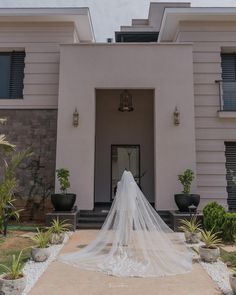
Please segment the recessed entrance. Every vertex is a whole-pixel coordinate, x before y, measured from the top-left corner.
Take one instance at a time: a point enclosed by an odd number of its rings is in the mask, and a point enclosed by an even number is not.
[[[96,138],[95,161],[95,203],[108,203],[112,201],[116,188],[116,184],[124,169],[131,170],[135,178],[148,200],[152,203],[154,202],[154,114],[154,91],[145,89],[128,89],[129,94],[132,96],[132,103],[134,110],[127,112],[122,112],[118,110],[120,106],[120,95],[124,89],[100,89],[96,91]]]

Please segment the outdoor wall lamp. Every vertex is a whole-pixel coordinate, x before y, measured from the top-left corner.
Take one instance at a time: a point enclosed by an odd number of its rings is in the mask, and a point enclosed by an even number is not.
[[[73,113],[73,125],[74,127],[78,127],[79,123],[79,114],[77,110],[77,109],[76,107]]]
[[[120,95],[120,102],[118,110],[121,112],[132,112],[134,109],[132,102],[132,95],[127,91],[129,90],[124,90]]]
[[[174,123],[175,127],[176,126],[180,125],[180,113],[176,105],[173,115]]]

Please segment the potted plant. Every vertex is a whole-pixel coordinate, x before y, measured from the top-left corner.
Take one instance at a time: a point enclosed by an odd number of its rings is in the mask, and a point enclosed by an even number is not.
[[[181,226],[178,228],[183,231],[185,235],[185,239],[187,243],[193,244],[195,243],[199,243],[201,238],[201,226],[200,221],[197,221],[197,217],[195,216],[190,219],[191,220],[184,219],[180,221]]]
[[[68,188],[70,188],[70,184],[69,177],[70,175],[68,170],[63,168],[56,170],[57,176],[57,178],[60,184],[60,189],[61,193],[59,194],[52,194],[51,196],[51,200],[53,205],[55,209],[55,211],[71,211],[74,205],[76,198],[76,194],[71,193],[67,193]]]
[[[14,255],[12,255],[12,260],[10,266],[8,266],[1,264],[0,265],[4,270],[5,272],[1,275],[0,276],[0,294],[11,295],[21,295],[26,286],[26,280],[22,270],[23,270],[23,264],[21,263],[22,251],[21,251],[18,256]]]
[[[60,221],[59,218],[55,218],[57,219],[53,219],[53,220],[50,227],[48,227],[48,230],[50,234],[50,243],[53,244],[62,244],[64,240],[65,236],[65,233],[70,230],[71,225],[67,223],[66,224],[66,220]]]
[[[218,258],[220,255],[220,251],[218,246],[221,242],[221,239],[217,237],[219,233],[213,233],[213,229],[209,231],[205,230],[201,230],[202,236],[202,238],[201,238],[204,244],[199,247],[199,254],[201,258],[203,261],[211,263],[212,262],[216,262]]]
[[[36,246],[32,248],[31,254],[32,258],[35,262],[43,262],[47,260],[50,255],[50,251],[49,246],[50,235],[49,231],[40,231],[37,227],[37,234],[35,234],[32,238],[33,241],[35,242]]]
[[[230,273],[229,276],[229,281],[231,288],[233,292],[233,294],[236,294],[236,268],[231,269],[234,271]]]
[[[194,172],[190,169],[186,169],[183,174],[178,175],[178,178],[181,183],[183,186],[183,190],[181,194],[175,194],[175,201],[178,208],[180,212],[189,212],[189,208],[192,204],[193,205],[197,208],[199,204],[200,200],[200,195],[195,194],[191,194],[191,185],[194,179]]]

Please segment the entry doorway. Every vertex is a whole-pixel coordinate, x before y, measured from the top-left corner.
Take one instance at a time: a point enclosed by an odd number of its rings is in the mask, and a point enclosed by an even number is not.
[[[123,89],[98,89],[96,92],[96,118],[95,163],[95,194],[94,198],[95,204],[111,203],[114,197],[117,183],[124,169],[131,170],[138,184],[149,201],[154,204],[154,109],[154,91],[149,89],[127,89],[132,98],[132,104],[133,110],[128,112],[119,111],[121,93],[125,90]]]

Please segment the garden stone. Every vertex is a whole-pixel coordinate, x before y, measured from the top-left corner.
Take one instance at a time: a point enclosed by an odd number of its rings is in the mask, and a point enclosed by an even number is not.
[[[50,242],[52,245],[61,244],[63,243],[65,237],[65,233],[58,234],[56,233],[52,233],[51,235]]]
[[[49,247],[47,248],[32,248],[31,255],[32,253],[32,257],[35,262],[43,262],[47,260],[50,255],[50,249]]]
[[[185,232],[185,239],[187,243],[191,244],[195,244],[199,243],[199,242],[201,238],[201,234],[200,232],[196,233]]]
[[[26,281],[25,277],[20,278],[15,280],[10,280],[4,279],[5,274],[4,274],[0,276],[0,295],[21,295],[26,286]]]
[[[236,294],[236,275],[235,277],[232,273],[231,275],[230,273],[229,278],[230,285],[234,294]]]
[[[216,262],[220,255],[220,251],[218,247],[214,248],[207,248],[203,246],[200,246],[199,248],[199,252],[200,256],[203,261],[211,263],[212,262]]]

